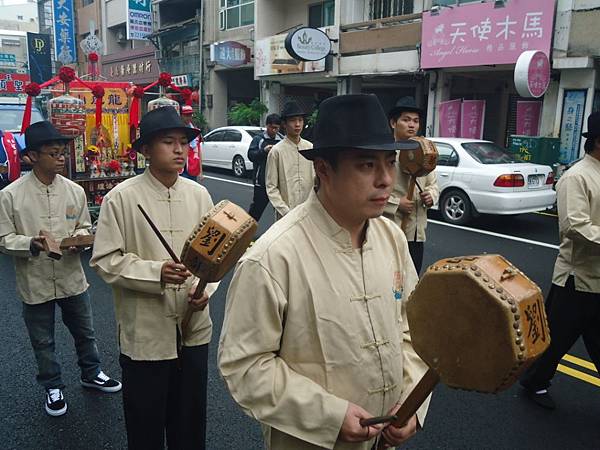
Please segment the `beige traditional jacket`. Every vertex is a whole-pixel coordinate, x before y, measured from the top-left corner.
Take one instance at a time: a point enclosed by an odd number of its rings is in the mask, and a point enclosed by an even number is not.
[[[312,149],[312,143],[302,138],[298,146],[287,137],[272,148],[268,154],[266,168],[266,190],[269,198],[279,217],[284,216],[292,209],[305,201],[313,188],[315,175],[312,161],[305,159],[299,151]]]
[[[427,369],[412,348],[404,302],[418,281],[405,238],[396,225],[384,218],[370,220],[362,249],[353,249],[350,235],[329,216],[313,191],[307,202],[296,208],[264,234],[239,262],[229,290],[219,349],[219,368],[233,397],[247,414],[262,422],[267,449],[304,450],[323,448],[370,450],[374,441],[356,444],[343,443],[337,439],[349,402],[359,405],[374,415],[386,415],[398,401],[403,400]],[[421,425],[427,408],[427,404],[418,412]]]
[[[180,286],[161,283],[161,270],[163,263],[171,258],[136,206],[141,205],[159,229],[176,254],[180,255],[185,242],[201,219],[214,205],[206,189],[196,182],[180,177],[171,188],[167,188],[154,177],[147,168],[144,173],[123,182],[109,192],[104,199],[100,213],[93,253],[90,264],[106,282],[112,285],[121,352],[134,360],[165,360],[177,358],[177,328],[181,329],[181,322],[188,305],[188,294],[194,277],[190,277],[185,284]],[[190,323],[192,331],[182,343],[186,346],[204,345],[210,341],[212,329],[208,306],[204,311],[195,312]],[[207,291],[211,295],[219,284],[208,284]]]
[[[413,194],[414,204],[414,208],[407,221],[405,232],[406,237],[408,241],[424,242],[426,239],[427,217],[427,208],[420,198],[420,192],[415,184],[415,190]],[[397,177],[394,189],[386,207],[384,215],[392,220],[400,226],[405,215],[398,208],[400,197],[407,197],[410,180],[410,176],[403,172],[398,162],[397,167]],[[439,200],[439,190],[436,173],[434,171],[426,176],[416,178],[423,191],[430,193],[433,199],[434,204]]]
[[[79,254],[74,254],[64,251],[61,260],[51,259],[43,252],[36,256],[31,255],[30,247],[32,238],[39,235],[40,230],[49,231],[58,242],[66,237],[89,234],[91,229],[91,224],[85,192],[82,187],[58,174],[50,185],[45,185],[31,171],[0,191],[0,251],[14,256],[15,260],[17,292],[22,301],[28,304],[39,304],[55,299],[68,297],[80,294],[86,290],[88,286],[81,263]]]
[[[560,244],[559,253],[555,265],[553,277],[553,283],[564,287],[570,274],[574,275],[575,286],[576,290],[585,292],[600,293],[600,161],[587,154],[582,160],[577,163],[561,177],[556,186],[559,222]]]

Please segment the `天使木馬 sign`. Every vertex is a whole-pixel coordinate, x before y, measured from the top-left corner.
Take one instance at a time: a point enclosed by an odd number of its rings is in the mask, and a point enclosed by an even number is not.
[[[540,98],[546,91],[550,82],[550,63],[546,54],[540,51],[531,50],[522,53],[516,64],[514,74],[514,81],[516,90],[522,97],[531,98]]]

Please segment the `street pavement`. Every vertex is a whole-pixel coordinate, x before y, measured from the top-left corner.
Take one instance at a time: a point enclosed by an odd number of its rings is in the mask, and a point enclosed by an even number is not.
[[[419,449],[600,449],[600,428],[597,423],[600,412],[599,392],[600,381],[582,344],[578,342],[555,377],[552,391],[559,409],[549,412],[529,403],[517,385],[495,396],[453,390],[440,385],[435,390],[425,426],[404,448]],[[57,349],[67,387],[65,394],[69,409],[65,416],[57,418],[48,417],[43,409],[44,393],[35,381],[35,363],[21,315],[21,305],[15,294],[14,271],[11,259],[0,255],[0,285],[3,291],[0,302],[0,313],[4,324],[0,329],[0,450],[65,450],[126,449],[126,440],[120,394],[106,394],[84,390],[79,384],[79,373],[72,341],[57,312]],[[485,253],[500,253],[521,269],[547,293],[550,286],[552,270],[557,251],[557,226],[555,217],[535,214],[512,217],[482,216],[466,227],[450,227],[440,222],[439,213],[431,212],[424,267],[444,257]],[[214,324],[209,365],[207,449],[262,449],[260,427],[233,403],[216,369],[216,349],[222,322],[226,291],[231,277],[229,273],[211,300],[211,314]],[[94,312],[95,327],[104,370],[112,376],[120,377],[113,304],[110,289],[87,266],[89,252],[84,257]],[[249,180],[236,180],[226,172],[210,170],[203,181],[216,202],[227,198],[247,208],[253,195]],[[270,206],[261,219],[259,233],[265,232],[275,216]]]

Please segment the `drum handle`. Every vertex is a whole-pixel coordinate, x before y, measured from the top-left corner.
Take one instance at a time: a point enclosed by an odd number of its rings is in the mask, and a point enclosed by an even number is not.
[[[413,199],[416,182],[417,181],[415,176],[411,174],[407,195],[407,200],[411,201]],[[401,225],[402,230],[405,231],[408,221],[410,214],[404,214],[403,217]]]
[[[361,426],[369,426],[382,423],[390,423],[397,427],[403,427],[408,421],[417,411],[433,390],[439,381],[439,377],[433,369],[428,370],[406,399],[395,415],[374,417],[369,419],[364,419],[360,421]],[[384,443],[384,439],[380,439],[379,449],[383,448]]]
[[[182,333],[184,336],[188,333],[188,329],[189,323],[195,310],[189,306],[188,306],[184,314],[182,321]],[[200,297],[205,290],[208,283],[206,281],[200,280],[199,281],[195,291],[194,296],[196,298]],[[204,310],[204,308],[201,309]]]

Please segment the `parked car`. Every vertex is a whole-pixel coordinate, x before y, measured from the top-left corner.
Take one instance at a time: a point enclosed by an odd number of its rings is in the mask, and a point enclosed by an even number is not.
[[[479,213],[508,215],[542,211],[553,207],[557,196],[553,189],[554,175],[550,166],[529,163],[518,160],[504,149],[493,142],[458,138],[430,138],[437,146],[439,157],[436,171],[440,192],[440,198],[437,207],[445,221],[454,224],[465,224],[475,215]]]
[[[247,155],[249,147],[253,137],[264,132],[264,128],[249,126],[230,126],[216,129],[204,136],[202,146],[202,164],[207,166],[231,169],[236,177],[245,177],[247,172],[253,170],[253,165]]]

